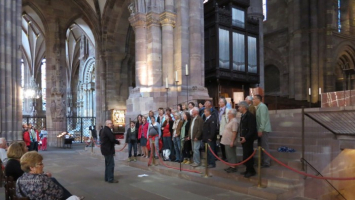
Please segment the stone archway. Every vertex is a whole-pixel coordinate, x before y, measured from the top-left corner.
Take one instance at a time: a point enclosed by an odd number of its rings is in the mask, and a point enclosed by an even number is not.
[[[342,47],[342,48],[339,52],[337,59],[336,57],[336,62],[333,69],[334,71],[334,87],[335,91],[340,91],[354,89],[355,87],[355,50],[352,46],[348,45]]]
[[[96,97],[95,99],[96,94],[95,87],[96,77],[95,62],[95,58],[89,58],[85,63],[82,70],[80,72],[79,77],[79,81],[77,91],[78,95],[77,96],[77,115],[81,117],[91,117],[96,116]]]
[[[265,93],[266,95],[275,96],[279,96],[280,94],[281,85],[280,82],[280,71],[276,66],[272,65],[267,65],[265,68]]]

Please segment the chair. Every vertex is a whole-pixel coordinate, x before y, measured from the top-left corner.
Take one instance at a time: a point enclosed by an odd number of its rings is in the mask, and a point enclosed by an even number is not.
[[[4,177],[4,170],[1,159],[0,162],[0,167],[1,165],[0,175],[0,187],[4,186],[3,185]]]
[[[17,197],[16,194],[16,189],[14,186],[13,188],[9,188],[10,196],[11,196],[10,199],[13,200],[31,200],[27,197]]]
[[[5,176],[5,196],[6,200],[31,200],[27,197],[17,197],[16,194],[16,181],[14,181],[13,177],[9,176]]]

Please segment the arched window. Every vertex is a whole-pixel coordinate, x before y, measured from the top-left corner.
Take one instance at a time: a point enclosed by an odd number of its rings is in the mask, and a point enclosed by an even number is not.
[[[41,81],[42,97],[42,110],[45,111],[46,111],[46,59],[44,59],[42,60],[41,71]]]
[[[337,9],[338,7],[337,11],[337,15],[338,19],[337,22],[338,26],[337,24],[338,30],[338,32],[341,32],[341,0],[338,0],[338,2],[337,6],[338,4]]]
[[[267,0],[263,0],[263,9],[264,21],[268,20],[267,19]]]
[[[280,95],[280,72],[278,68],[276,66],[272,65],[269,65],[265,67],[265,94],[268,95],[276,96]]]
[[[96,96],[95,85],[96,80],[95,73],[95,59],[93,58],[89,58],[84,65],[79,78],[78,88],[78,92],[77,109],[78,116],[85,117],[91,117],[96,115],[95,109],[96,105],[96,101],[95,96]]]

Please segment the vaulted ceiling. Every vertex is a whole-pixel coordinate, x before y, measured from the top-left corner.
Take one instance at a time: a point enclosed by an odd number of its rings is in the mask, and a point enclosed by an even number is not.
[[[105,5],[107,1],[108,0],[86,0],[87,4],[88,3],[95,13],[100,14],[102,16],[104,12]]]

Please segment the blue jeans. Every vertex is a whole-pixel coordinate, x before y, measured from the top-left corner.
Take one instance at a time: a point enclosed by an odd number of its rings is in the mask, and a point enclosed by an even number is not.
[[[216,166],[215,159],[214,155],[211,152],[209,148],[208,148],[207,163],[209,165]],[[211,148],[213,152],[215,152],[216,144],[216,142],[214,141],[209,141],[208,143]]]
[[[199,165],[201,164],[200,153],[201,140],[193,141],[195,140],[191,139],[192,146],[193,156],[193,162]]]
[[[128,142],[128,147],[129,157],[128,155],[129,158],[132,157],[132,148],[133,146],[134,153],[134,157],[137,157],[137,143],[135,142],[132,143],[131,141],[129,144]]]
[[[164,149],[169,149],[172,154],[172,139],[169,135],[169,137],[163,137],[163,141]]]
[[[181,141],[180,137],[174,137],[173,139],[175,151],[176,160],[182,161],[181,150]]]
[[[114,155],[106,155],[104,156],[105,158],[105,181],[110,182],[114,180],[114,168],[115,164],[114,161]]]
[[[157,156],[158,158],[159,154],[159,136],[155,136],[155,156]],[[149,138],[151,153],[152,155],[153,151],[153,138]]]

